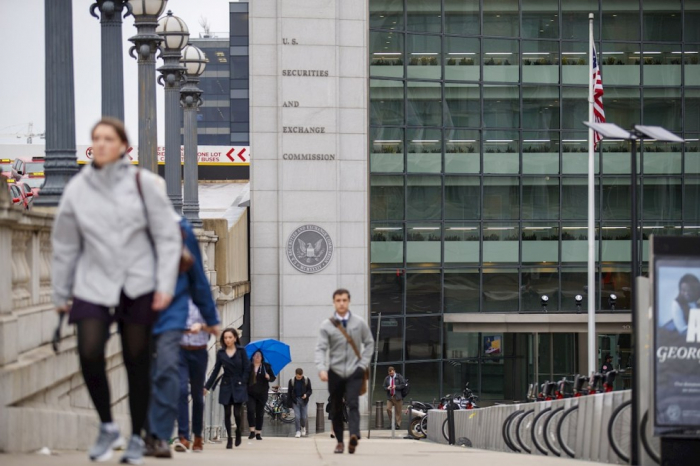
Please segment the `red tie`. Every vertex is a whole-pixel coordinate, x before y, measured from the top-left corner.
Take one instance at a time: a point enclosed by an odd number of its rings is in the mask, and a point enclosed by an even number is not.
[[[392,376],[391,381],[391,395],[394,396],[395,394],[394,378]]]

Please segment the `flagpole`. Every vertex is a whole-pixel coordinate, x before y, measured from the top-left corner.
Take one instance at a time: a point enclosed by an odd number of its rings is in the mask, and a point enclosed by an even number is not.
[[[593,129],[589,127],[588,132],[588,266],[587,270],[588,274],[588,345],[588,371],[589,375],[596,371],[596,340],[595,317],[596,292],[595,283],[595,214],[594,206],[595,198],[594,192],[595,182],[594,173],[595,169],[594,160],[594,140]],[[588,121],[594,121],[594,89],[593,66],[594,40],[593,13],[589,13],[589,79],[588,106],[589,112]]]

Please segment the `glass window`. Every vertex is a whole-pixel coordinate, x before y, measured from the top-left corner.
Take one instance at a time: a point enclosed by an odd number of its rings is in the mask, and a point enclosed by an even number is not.
[[[436,83],[408,81],[408,107],[406,112],[407,124],[413,126],[442,126],[442,110],[443,106],[442,95],[442,91],[440,83]]]
[[[407,28],[409,31],[432,32],[441,32],[442,28],[442,23],[441,2],[427,2],[423,0],[406,0],[407,16]]]
[[[561,257],[563,263],[572,262],[586,263],[588,256],[588,242],[587,244],[588,233],[587,226],[585,222],[579,223],[566,223],[562,228],[562,234]],[[596,260],[599,260],[598,246],[597,242],[598,238],[598,230],[596,226],[595,230],[596,240],[595,250]]]
[[[471,81],[479,81],[480,77],[480,43],[478,38],[469,38],[444,36],[444,46],[445,80]]]
[[[451,34],[470,35],[477,35],[480,33],[479,0],[444,0],[445,20],[445,33]]]
[[[685,222],[700,222],[700,179],[696,178],[686,178],[684,184],[684,199],[683,214]]]
[[[441,362],[422,362],[420,363],[410,363],[405,364],[405,371],[402,375],[410,381],[411,389],[410,398],[418,400],[432,400],[440,390],[439,384],[441,379],[440,370]],[[382,392],[381,396],[386,397],[386,392]],[[378,396],[377,400],[382,399]]]
[[[700,46],[687,44],[685,46],[685,50],[682,55],[683,57],[685,86],[700,86]],[[700,28],[695,28],[699,30]]]
[[[465,333],[449,331],[446,335],[453,339],[453,342],[445,343],[446,349],[446,358],[455,355],[451,360],[443,362],[443,393],[462,393],[468,383],[470,389],[476,393],[480,393],[479,378],[479,365],[478,360],[456,360],[458,354],[467,354],[464,345],[470,345],[472,340],[478,345],[479,333]]]
[[[552,333],[552,345],[556,352],[553,361],[553,380],[559,380],[563,377],[567,377],[574,372],[577,365],[576,342],[577,338],[577,334],[569,333]]]
[[[400,317],[388,317],[382,316],[381,323],[381,329],[379,335],[379,340],[375,342],[378,349],[377,353],[379,363],[384,362],[403,361],[404,322],[404,318]],[[372,334],[376,336],[377,332],[378,318],[372,318],[371,323],[371,328]]]
[[[480,90],[478,85],[472,84],[445,83],[445,126],[474,127],[479,127],[481,122],[480,111]]]
[[[601,2],[603,10],[602,13],[602,30],[603,40],[640,40],[640,4],[638,1],[622,0],[606,0]]]
[[[523,177],[523,194],[522,219],[558,219],[559,215],[559,177]]]
[[[602,257],[605,262],[629,262],[631,259],[631,245],[630,241],[631,235],[631,230],[629,224],[607,224],[601,227],[602,235],[602,242],[601,251]]]
[[[382,32],[370,31],[370,75],[373,76],[400,78],[404,78],[404,35],[396,32]]]
[[[438,220],[442,218],[442,185],[440,176],[428,176],[408,175],[407,198],[407,219],[412,220]]]
[[[551,86],[542,86],[522,85],[523,94],[522,101],[523,119],[523,129],[559,129],[560,123],[560,117],[559,88]]]
[[[603,266],[601,273],[601,298],[599,304],[600,308],[606,307],[611,293],[617,295],[616,306],[616,310],[626,310],[630,309],[630,297],[631,275],[629,267],[623,266]]]
[[[406,318],[406,360],[419,360],[440,359],[442,356],[442,349],[441,338],[442,328],[441,317],[437,316],[435,317],[410,317]]]
[[[641,120],[640,102],[641,102],[639,89],[630,89],[607,87],[605,88],[604,107],[607,121],[613,121],[619,126],[623,128],[631,128]]]
[[[483,230],[483,263],[519,263],[519,229],[516,224],[506,223],[489,223],[484,225]]]
[[[484,88],[484,103],[483,108],[484,112],[484,126],[495,128],[518,128],[520,123],[520,115],[519,92],[518,87],[514,86],[498,86],[486,85]]]
[[[601,62],[601,71],[603,78],[604,86],[617,85],[640,85],[640,60],[641,58],[640,45],[632,43],[604,43],[603,48]],[[607,95],[607,86],[605,89]]]
[[[460,223],[450,223],[445,225],[444,240],[444,261],[446,265],[467,265],[478,264],[480,255],[479,246],[480,235],[478,226],[474,224]]]
[[[374,0],[369,2],[370,28],[391,29],[403,29],[404,23],[404,9],[403,0]]]
[[[583,130],[587,129],[582,122],[588,120],[588,92],[587,88],[562,87],[562,129],[576,129]],[[606,113],[607,111],[607,100],[604,99]],[[587,145],[586,146],[586,152],[588,152]],[[605,91],[607,95],[607,87]],[[609,119],[607,121],[613,121]]]
[[[525,223],[522,228],[522,262],[531,264],[536,263],[542,264],[547,263],[553,263],[556,265],[559,261],[559,227],[548,224],[530,223]]]
[[[598,0],[561,0],[562,16],[562,28],[561,33],[562,39],[588,40],[589,36],[589,24],[588,13],[595,13],[595,18],[599,18],[598,11]],[[599,40],[599,21],[594,19],[594,37]]]
[[[523,67],[522,82],[527,83],[538,83],[555,84],[559,83],[559,46],[558,42],[548,41],[522,41],[522,61]]]
[[[441,275],[439,270],[422,270],[418,271],[407,271],[406,287],[407,289],[406,298],[406,312],[410,314],[422,314],[439,313],[441,310]]]
[[[681,45],[644,44],[642,57],[644,82],[645,86],[680,86],[681,82]]]
[[[682,29],[681,18],[681,2],[671,2],[663,0],[644,0],[643,5],[643,26],[644,36],[643,40],[648,41],[680,41]]]
[[[444,285],[445,305],[445,312],[449,313],[470,312],[479,312],[480,277],[478,269],[445,269]],[[446,355],[450,356],[449,351]]]
[[[519,279],[517,269],[499,269],[492,268],[488,269],[484,269],[483,280],[483,312],[518,312],[519,292]]]
[[[562,219],[588,219],[587,211],[588,207],[588,182],[587,178],[583,178],[563,177],[562,182],[562,200],[561,204],[562,214]],[[596,218],[599,218],[599,179],[596,177],[596,184],[594,193],[595,197],[595,206]]]
[[[480,181],[478,177],[453,176],[445,176],[445,220],[466,220],[479,219],[480,215]]]
[[[489,1],[483,3],[483,32],[485,35],[514,37],[519,37],[519,9],[518,0],[501,0],[497,2]]]
[[[685,88],[685,113],[684,130],[687,132],[696,132],[700,131],[700,89],[693,89]]]
[[[519,219],[519,181],[517,177],[485,177],[484,182],[483,217],[486,219]]]
[[[519,158],[518,133],[513,131],[486,131],[484,134],[484,173],[501,173],[506,174],[519,173]]]
[[[441,264],[441,228],[439,224],[423,223],[420,224],[412,223],[407,225],[406,261],[408,266],[430,266]]]
[[[370,81],[370,124],[375,125],[402,125],[404,122],[404,87],[402,81],[386,80],[378,80],[374,79]]]
[[[697,26],[700,22],[700,0],[684,0],[684,8],[685,24],[684,33],[686,42],[700,42],[700,30]]]
[[[630,180],[628,177],[607,177],[603,179],[603,220],[629,220],[631,213]]]
[[[588,174],[588,133],[567,131],[562,133],[562,172],[565,174]],[[594,152],[594,172],[599,174],[599,151]]]
[[[561,47],[562,83],[567,84],[573,84],[588,85],[588,44],[585,42],[562,42]]]
[[[686,141],[684,150],[685,154],[685,163],[684,170],[685,174],[700,174],[700,135],[696,134],[690,134],[686,133]]]
[[[519,52],[518,41],[501,39],[484,39],[483,42],[484,55],[482,61],[484,65],[483,72],[483,80],[486,82],[490,81],[497,82],[518,82],[520,78],[519,75]]]
[[[370,172],[404,172],[403,129],[397,128],[388,128],[384,127],[380,128],[370,128],[371,141],[370,162]]]
[[[603,162],[603,173],[607,175],[612,174],[629,174],[631,169],[630,143],[626,141],[614,140],[603,140],[599,145],[601,149]],[[640,159],[639,152],[637,155],[638,167]]]
[[[394,223],[373,223],[371,227],[371,261],[372,267],[403,267],[404,249],[404,229],[403,225]]]
[[[673,143],[653,141],[643,141],[643,171],[645,175],[654,174],[681,174],[681,143]]]
[[[373,270],[371,273],[371,312],[373,315],[381,312],[384,315],[399,314],[403,314],[403,303],[404,275],[393,270]]]
[[[559,173],[559,132],[523,132],[522,163],[523,173],[528,174],[555,174]]]
[[[407,74],[408,78],[426,79],[441,79],[442,75],[442,66],[441,59],[442,55],[441,48],[441,40],[440,36],[410,34],[407,37],[407,50],[409,59],[407,65]]]
[[[445,131],[445,173],[480,173],[480,156],[479,131],[473,130],[462,130],[450,129]]]
[[[555,39],[559,37],[559,9],[558,0],[522,0],[522,37],[527,38],[553,38]]]
[[[654,220],[669,221],[681,219],[681,179],[672,177],[645,177],[643,180],[642,210],[644,220]]]
[[[370,181],[371,186],[370,193],[370,216],[372,220],[403,220],[404,216],[404,181],[403,176],[382,176],[372,175]]]
[[[573,268],[562,268],[561,273],[561,311],[586,311],[588,306],[588,283],[587,268],[583,267],[577,267]],[[583,298],[579,305],[576,300],[577,295]],[[598,283],[597,271],[596,273],[595,282]],[[585,237],[586,233],[584,226],[583,234]],[[581,243],[587,243],[584,239]]]
[[[442,131],[438,129],[421,128],[407,130],[408,142],[408,152],[407,156],[408,172],[415,173],[440,173],[442,168]]]
[[[661,126],[670,131],[680,132],[682,128],[681,120],[682,108],[681,91],[679,87],[662,89],[654,88],[644,88],[644,124],[648,125]],[[647,68],[645,65],[645,80],[647,73]]]
[[[559,307],[559,276],[558,269],[550,267],[551,268],[524,268],[522,272],[522,309],[525,311],[543,311],[548,312],[557,311]],[[546,306],[543,305],[543,296],[547,296]]]

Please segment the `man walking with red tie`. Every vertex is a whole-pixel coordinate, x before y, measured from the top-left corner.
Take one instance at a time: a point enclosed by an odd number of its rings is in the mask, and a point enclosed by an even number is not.
[[[395,371],[394,367],[389,367],[388,371],[388,375],[385,379],[384,383],[384,387],[387,392],[387,413],[391,422],[392,416],[392,407],[394,408],[396,429],[400,429],[401,425],[401,415],[402,409],[403,391],[406,387],[405,379]]]

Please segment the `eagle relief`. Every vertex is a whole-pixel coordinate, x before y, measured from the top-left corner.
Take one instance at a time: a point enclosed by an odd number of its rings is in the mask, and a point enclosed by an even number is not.
[[[333,244],[331,239],[327,232],[322,228],[315,225],[305,225],[296,229],[290,236],[287,245],[287,257],[294,268],[301,272],[310,274],[319,272],[327,267],[332,257],[333,251]]]

